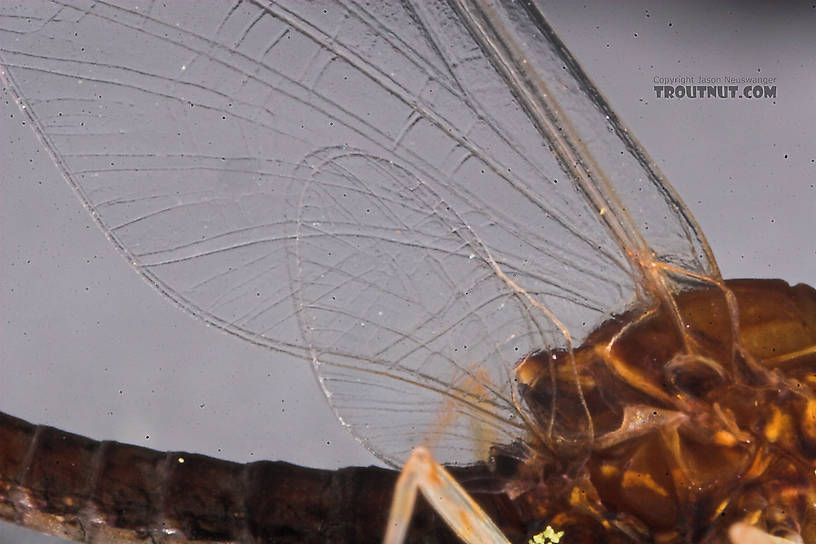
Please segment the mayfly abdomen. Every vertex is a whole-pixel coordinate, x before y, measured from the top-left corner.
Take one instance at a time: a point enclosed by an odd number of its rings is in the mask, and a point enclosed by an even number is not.
[[[305,468],[281,462],[236,463],[185,452],[162,452],[115,442],[101,442],[46,426],[40,426],[0,413],[0,518],[39,531],[82,542],[111,544],[136,542],[305,543],[342,542],[379,543],[388,513],[382,506],[388,502],[398,473],[375,467],[353,467],[334,471]],[[426,508],[420,508],[409,542],[450,542],[454,537],[441,520]]]
[[[545,353],[525,360],[518,372],[525,401],[541,424],[546,464],[558,467],[558,472],[576,475],[558,491],[548,486],[549,520],[561,520],[562,526],[590,521],[643,541],[657,538],[661,542],[725,542],[725,532],[732,523],[748,519],[771,535],[816,535],[816,511],[814,504],[813,454],[816,449],[816,372],[816,290],[806,285],[792,286],[780,280],[730,280],[721,287],[685,292],[676,298],[682,333],[666,310],[658,309],[617,318],[600,327],[575,354],[578,383],[571,376],[565,352]],[[575,455],[588,419],[577,394],[580,389],[592,419],[594,436],[584,435],[583,455]],[[735,331],[725,292],[735,295],[740,327]],[[563,496],[562,507],[553,498],[554,493]]]

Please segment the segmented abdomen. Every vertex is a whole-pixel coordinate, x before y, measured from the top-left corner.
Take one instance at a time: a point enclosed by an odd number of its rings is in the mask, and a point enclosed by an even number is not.
[[[46,426],[37,426],[0,412],[0,518],[39,531],[82,542],[111,544],[137,542],[160,543],[178,542],[269,543],[373,543],[381,540],[397,473],[374,467],[354,467],[332,471],[305,468],[282,462],[265,461],[243,464],[182,452],[164,452],[108,441],[101,442]],[[413,541],[444,542],[453,538],[437,517],[421,507],[412,525]]]

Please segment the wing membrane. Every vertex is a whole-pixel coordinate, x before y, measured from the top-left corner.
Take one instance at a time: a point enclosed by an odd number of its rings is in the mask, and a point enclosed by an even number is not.
[[[246,1],[193,7],[189,4],[42,3],[0,6],[0,53],[8,77],[55,161],[114,243],[150,282],[197,317],[258,344],[315,362],[322,384],[339,416],[374,452],[396,464],[419,442],[431,445],[442,462],[463,464],[483,458],[491,444],[525,434],[513,398],[512,366],[525,354],[542,349],[578,342],[598,323],[635,302],[640,280],[630,254],[587,196],[587,186],[559,154],[519,91],[459,7],[445,3],[270,3]],[[704,274],[717,273],[696,226],[632,140],[627,140],[596,100],[574,85],[575,72],[555,73],[563,58],[550,51],[536,51],[539,73],[552,72],[554,96],[566,105],[584,152],[606,167],[613,156],[617,168],[608,181],[631,200],[635,225],[662,214],[670,225],[646,241],[660,258]]]

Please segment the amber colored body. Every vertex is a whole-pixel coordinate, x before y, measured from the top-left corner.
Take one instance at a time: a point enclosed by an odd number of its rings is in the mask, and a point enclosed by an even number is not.
[[[722,288],[714,288],[683,293],[676,300],[683,327],[663,308],[638,317],[622,316],[597,329],[575,353],[575,365],[592,424],[591,429],[566,352],[540,354],[524,362],[518,369],[524,400],[544,430],[540,457],[519,470],[531,471],[535,464],[544,475],[534,486],[523,490],[516,503],[566,534],[568,543],[589,542],[727,542],[726,531],[732,523],[743,520],[778,536],[800,533],[807,544],[816,540],[816,290],[806,285],[790,286],[781,280],[732,280],[725,283],[736,298],[739,311],[739,343],[735,343],[729,310]]]

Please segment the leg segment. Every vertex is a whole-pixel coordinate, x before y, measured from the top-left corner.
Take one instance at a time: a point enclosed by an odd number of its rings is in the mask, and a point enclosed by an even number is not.
[[[445,469],[433,460],[430,453],[426,448],[418,447],[412,453],[405,465],[398,480],[392,502],[384,544],[402,544],[408,528],[418,489],[434,509],[466,544],[509,544],[509,542],[487,515]]]
[[[771,535],[757,528],[751,526],[745,523],[734,523],[729,530],[729,537],[732,543],[734,544],[801,544],[802,540],[798,537],[798,543],[797,540],[791,540]]]

